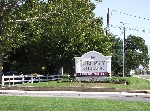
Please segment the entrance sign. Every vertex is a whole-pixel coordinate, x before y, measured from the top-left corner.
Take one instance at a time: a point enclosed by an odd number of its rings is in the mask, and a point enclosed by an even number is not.
[[[111,77],[111,56],[104,56],[100,53],[95,51],[90,51],[86,53],[80,57],[75,57],[75,68],[76,68],[75,72],[75,76],[77,80],[82,81],[88,81],[92,79],[92,80],[97,81],[98,81],[107,77]]]

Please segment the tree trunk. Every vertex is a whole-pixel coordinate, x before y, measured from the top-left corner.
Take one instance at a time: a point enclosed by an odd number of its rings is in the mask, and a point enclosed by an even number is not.
[[[2,36],[2,24],[3,18],[1,12],[0,15],[0,77],[2,75],[3,63],[3,49]]]

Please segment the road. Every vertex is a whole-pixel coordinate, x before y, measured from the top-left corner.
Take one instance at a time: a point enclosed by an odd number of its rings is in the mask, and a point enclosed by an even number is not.
[[[140,93],[135,93],[119,92],[84,92],[68,91],[27,91],[11,90],[0,90],[0,96],[22,96],[39,97],[60,97],[77,98],[88,98],[103,99],[116,100],[133,101],[150,102],[150,94]]]

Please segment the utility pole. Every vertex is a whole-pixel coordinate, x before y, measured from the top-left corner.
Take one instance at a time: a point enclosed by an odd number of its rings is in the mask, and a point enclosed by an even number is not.
[[[125,35],[126,37],[125,33],[126,34],[125,30],[126,32],[125,24],[126,24],[128,23],[121,22],[119,23],[123,24],[123,36],[124,34],[123,39],[123,77],[125,77],[126,70],[125,57]]]
[[[150,44],[148,47],[148,54],[150,58]],[[149,66],[148,64],[149,68],[148,71],[150,71],[150,59],[149,62]]]
[[[108,7],[107,18],[107,22],[106,31],[106,35],[110,34],[109,33],[109,9]]]

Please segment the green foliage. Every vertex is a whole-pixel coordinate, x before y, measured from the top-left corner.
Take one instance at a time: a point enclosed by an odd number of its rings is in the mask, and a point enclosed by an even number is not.
[[[125,80],[129,82],[129,85],[121,85],[119,84],[114,87],[116,88],[122,90],[120,89],[125,90],[149,90],[150,88],[150,81],[148,80],[146,80],[134,77],[125,77]]]
[[[142,38],[137,36],[131,35],[129,35],[125,40],[125,64],[126,70],[125,68],[126,73],[125,76],[129,76],[129,73],[131,69],[133,70],[140,66],[141,64],[146,70],[148,67],[148,62],[149,58],[148,53],[148,48],[146,44],[145,45],[145,40]],[[118,38],[116,38],[115,42],[114,40],[113,48],[112,65],[112,70],[114,71],[112,71],[115,76],[119,75],[120,72],[122,72],[123,64],[123,55],[122,44],[122,40],[121,40]]]
[[[105,35],[102,26],[102,17],[95,18],[95,13],[94,15],[93,11],[95,7],[95,4],[89,1],[79,0],[60,0],[46,1],[48,2],[43,1],[39,2],[39,0],[26,0],[22,5],[18,5],[9,15],[5,20],[6,29],[11,29],[5,31],[4,39],[6,36],[14,39],[6,39],[6,44],[5,63],[7,64],[11,64],[15,61],[17,66],[19,66],[18,70],[36,72],[40,72],[42,66],[46,66],[47,70],[51,74],[57,73],[60,67],[64,66],[64,71],[73,75],[74,71],[74,57],[79,56],[83,54],[88,51],[94,50],[104,54],[105,55],[111,55],[111,50],[112,42],[113,35]],[[11,22],[9,26],[7,21],[12,19],[15,20],[25,20],[21,22]]]
[[[141,65],[147,69],[148,67],[149,56],[148,55],[148,47],[149,46],[145,45],[145,40],[143,38],[131,35],[130,34],[126,40],[125,45],[126,64],[127,69],[126,70],[128,74],[131,69],[135,69],[137,67]]]
[[[71,78],[70,75],[66,74],[61,78],[61,79],[57,81],[58,83],[63,82],[74,82],[74,78]]]
[[[110,83],[119,84],[124,84],[128,85],[132,83],[126,79],[122,77],[113,77],[111,78],[110,79]]]
[[[9,28],[7,29],[5,25],[5,20],[3,19],[7,18],[7,17],[11,11],[15,11],[13,10],[15,6],[20,2],[18,1],[22,1],[20,0],[0,0],[0,75],[2,74],[3,64],[3,56],[4,50],[6,46],[5,40],[9,39],[7,40],[12,41],[13,41],[12,38],[7,37],[7,36],[3,37],[5,36],[3,35],[7,35],[7,33],[5,33],[5,29],[8,30],[8,36],[10,34],[10,30]],[[8,24],[7,22],[7,24],[11,26],[11,24]],[[10,43],[9,45],[11,45]]]
[[[114,43],[112,49],[112,69],[113,75],[118,76],[119,76],[119,73],[121,73],[123,69],[122,65],[123,63],[123,49],[122,44],[123,46],[122,41],[120,38],[116,38],[114,41]]]

